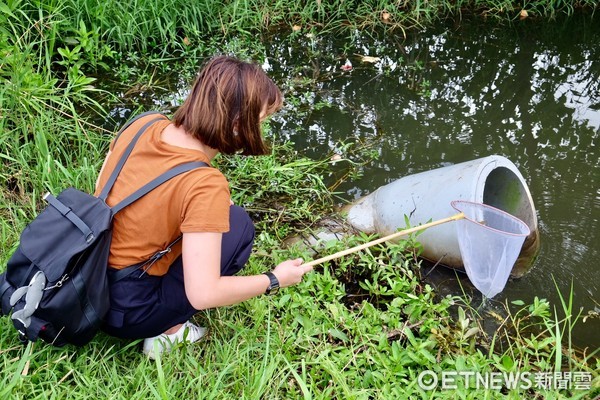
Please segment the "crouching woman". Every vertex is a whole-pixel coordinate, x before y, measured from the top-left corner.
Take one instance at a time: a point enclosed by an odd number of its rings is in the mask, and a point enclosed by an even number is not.
[[[182,341],[195,342],[205,334],[205,329],[190,323],[190,318],[199,310],[235,304],[265,293],[276,287],[285,287],[298,283],[311,268],[302,266],[302,259],[284,261],[265,274],[246,276],[235,276],[244,266],[250,255],[254,237],[254,226],[245,210],[231,203],[228,182],[221,172],[209,164],[218,153],[230,154],[241,153],[248,156],[266,154],[260,127],[262,121],[281,107],[282,97],[278,88],[257,65],[221,55],[210,60],[201,70],[187,98],[171,119],[157,114],[144,115],[134,121],[113,140],[97,181],[96,195],[100,193],[124,151],[140,128],[147,125],[123,167],[107,199],[108,205],[113,206],[137,189],[174,166],[193,161],[204,161],[208,166],[187,172],[168,181],[115,215],[109,261],[109,278],[132,266],[140,267],[110,285],[111,307],[103,328],[108,334],[124,338],[144,338],[143,351],[151,357],[170,349],[173,343]],[[156,252],[167,249],[164,256],[155,261],[149,261]]]

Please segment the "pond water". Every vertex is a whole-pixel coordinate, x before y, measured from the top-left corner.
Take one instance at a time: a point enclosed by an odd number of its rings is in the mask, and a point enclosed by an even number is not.
[[[427,29],[404,38],[401,34],[380,36],[362,33],[350,38],[338,38],[304,31],[270,35],[262,40],[266,60],[263,66],[285,91],[289,104],[270,122],[277,140],[293,141],[300,154],[319,159],[333,153],[344,153],[343,143],[358,143],[376,157],[362,168],[362,175],[337,187],[339,197],[346,201],[355,200],[400,177],[494,154],[505,156],[516,165],[527,181],[537,210],[541,248],[533,267],[523,278],[509,281],[503,292],[493,299],[499,302],[519,300],[531,302],[535,296],[548,299],[560,309],[556,286],[566,297],[573,284],[573,309],[600,312],[600,151],[598,144],[600,121],[600,21],[588,14],[544,22],[530,19],[502,25],[479,19]],[[574,331],[574,341],[581,346],[599,347],[600,318],[591,318]],[[455,274],[438,268],[428,277],[441,293],[461,293]],[[177,82],[177,88],[153,101],[158,104],[178,104],[189,82]]]
[[[331,39],[299,37],[295,46],[275,40],[268,45],[270,71],[280,82],[305,77],[315,82],[302,101],[308,104],[304,114],[291,107],[274,120],[274,131],[295,143],[299,151],[316,158],[341,149],[339,142],[355,138],[377,152],[377,159],[365,166],[362,177],[338,187],[346,200],[356,199],[403,176],[494,154],[502,155],[514,162],[527,181],[538,214],[541,250],[530,272],[520,279],[510,281],[495,301],[516,300],[532,301],[535,296],[548,299],[560,308],[556,285],[566,297],[573,284],[574,310],[600,310],[600,151],[598,140],[600,129],[600,31],[600,20],[582,15],[550,22],[520,21],[511,26],[500,26],[481,20],[429,29],[404,39],[400,37],[373,38],[359,37],[349,43]],[[575,330],[575,341],[583,346],[600,347],[600,319],[589,319]],[[454,274],[441,271],[428,276],[443,293],[461,293]],[[360,54],[380,58],[374,63],[362,61]],[[344,71],[340,68],[347,60],[352,64],[352,70]]]

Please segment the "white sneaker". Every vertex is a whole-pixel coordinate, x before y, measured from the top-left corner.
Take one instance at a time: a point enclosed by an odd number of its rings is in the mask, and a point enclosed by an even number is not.
[[[200,327],[188,321],[182,325],[178,331],[172,334],[164,334],[164,333],[154,337],[145,339],[143,345],[143,353],[147,355],[149,358],[154,359],[165,351],[170,351],[173,346],[178,343],[193,343],[201,339],[207,332],[206,328]]]

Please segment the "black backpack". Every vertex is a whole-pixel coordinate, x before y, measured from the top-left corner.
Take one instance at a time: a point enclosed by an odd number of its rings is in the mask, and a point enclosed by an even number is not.
[[[115,214],[171,178],[196,168],[207,166],[204,162],[190,162],[179,165],[159,176],[111,208],[106,203],[106,199],[121,170],[137,141],[150,125],[164,117],[160,116],[152,119],[143,125],[128,146],[98,197],[70,188],[63,191],[57,197],[47,194],[44,198],[49,204],[23,231],[20,238],[20,244],[8,262],[6,272],[0,276],[0,292],[1,314],[7,315],[12,311],[11,319],[23,342],[41,339],[56,346],[62,346],[68,343],[80,346],[87,344],[98,331],[109,308],[108,259],[112,235],[112,219]],[[143,264],[139,264],[119,271],[115,280],[124,278]],[[154,261],[160,257],[175,243],[171,243],[167,249],[158,252],[150,259]],[[133,122],[131,120],[120,132]],[[146,112],[137,118],[150,114]]]

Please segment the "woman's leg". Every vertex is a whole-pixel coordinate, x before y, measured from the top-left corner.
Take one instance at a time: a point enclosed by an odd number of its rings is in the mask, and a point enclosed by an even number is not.
[[[188,320],[197,312],[188,301],[185,292],[182,261],[180,256],[174,261],[166,275],[159,277],[144,275],[140,277],[135,273],[111,286],[111,293],[122,298],[111,300],[111,305],[117,305],[116,309],[111,309],[104,330],[111,335],[126,338],[145,338],[158,335]],[[255,233],[253,223],[244,209],[238,206],[231,206],[230,211],[230,231],[224,234],[222,239],[221,272],[223,276],[235,274],[241,270],[247,262],[251,252]],[[139,303],[138,295],[144,298],[144,304],[137,304],[134,308],[122,310],[126,308],[127,299]]]
[[[246,211],[241,206],[230,206],[230,232],[223,234],[221,254],[221,276],[231,276],[236,274],[244,267],[250,256],[255,235],[255,231],[253,223]]]

